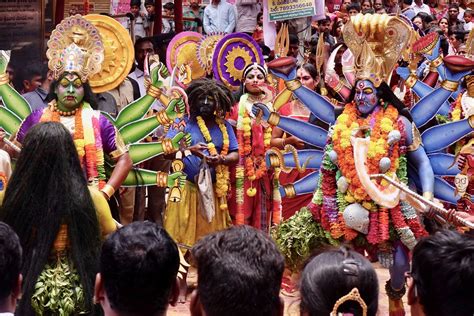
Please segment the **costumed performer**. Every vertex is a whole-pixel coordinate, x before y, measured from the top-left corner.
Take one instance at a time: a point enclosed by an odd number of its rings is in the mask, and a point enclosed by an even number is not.
[[[235,224],[248,224],[267,232],[273,215],[271,210],[280,209],[280,199],[279,194],[272,194],[273,174],[267,170],[265,162],[265,153],[270,147],[272,127],[252,114],[252,104],[259,102],[266,104],[272,110],[273,91],[267,83],[267,73],[264,67],[257,63],[251,63],[244,69],[241,86],[244,93],[232,110],[231,120],[236,122],[237,136],[239,151],[239,161],[235,173],[235,182],[232,186],[232,196],[229,200],[229,209]],[[274,207],[273,202],[279,205]]]
[[[187,176],[182,195],[181,201],[176,203],[168,203],[164,216],[164,227],[175,241],[191,247],[198,239],[212,232],[224,229],[232,225],[227,204],[228,196],[230,189],[230,179],[229,166],[236,165],[238,158],[238,144],[232,126],[224,120],[233,103],[232,93],[229,89],[213,80],[207,79],[193,80],[186,90],[190,107],[190,117],[184,119],[185,123],[184,132],[191,135],[191,146],[187,148],[192,154],[183,158],[184,167],[183,171]],[[203,159],[208,165],[211,179],[202,179],[203,166]],[[180,287],[180,301],[185,302],[185,285],[186,279],[184,278]],[[171,137],[179,131],[170,128],[167,136]]]
[[[89,187],[80,163],[74,143],[69,131],[60,123],[45,122],[34,125],[24,138],[22,150],[8,185],[0,218],[11,226],[19,236],[22,245],[24,262],[22,267],[23,281],[22,297],[17,308],[17,315],[62,315],[93,314],[94,308],[92,300],[95,276],[100,252],[100,239],[117,229],[106,200],[97,190]]]
[[[419,237],[427,235],[414,208],[400,199],[399,189],[380,180],[374,182],[369,175],[383,173],[406,184],[408,180],[407,169],[408,160],[417,169],[423,195],[430,200],[433,196],[434,176],[430,163],[421,142],[421,138],[416,127],[410,120],[410,115],[385,82],[410,39],[410,26],[398,18],[385,15],[367,15],[355,17],[344,28],[344,40],[354,56],[356,77],[354,89],[354,100],[346,105],[341,115],[335,119],[335,112],[331,104],[302,86],[300,82],[295,80],[294,61],[287,59],[273,62],[280,68],[269,66],[273,73],[286,80],[287,87],[294,92],[315,115],[328,123],[336,123],[329,133],[321,167],[318,187],[308,208],[325,231],[324,235],[333,240],[349,241],[359,247],[376,250],[381,265],[390,269],[391,280],[387,282],[386,289],[390,302],[390,315],[404,315],[401,299],[405,292],[404,273],[409,269],[408,258],[408,249],[413,249]],[[324,138],[324,130],[271,112],[264,105],[258,104],[254,106],[254,114],[263,113],[263,118],[270,123],[310,143]]]

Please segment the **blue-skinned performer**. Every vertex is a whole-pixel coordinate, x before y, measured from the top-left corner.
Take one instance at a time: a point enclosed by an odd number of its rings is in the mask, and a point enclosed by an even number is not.
[[[407,167],[409,161],[418,171],[423,195],[432,200],[434,187],[434,175],[417,129],[403,105],[394,95],[386,83],[394,67],[410,38],[410,27],[398,18],[385,15],[367,15],[354,18],[344,29],[344,40],[354,55],[356,78],[352,102],[348,103],[337,118],[333,106],[323,98],[303,87],[295,79],[294,63],[290,58],[277,60],[269,64],[270,71],[285,80],[288,88],[320,119],[333,125],[329,133],[308,124],[280,116],[260,104],[254,105],[254,113],[261,113],[264,120],[311,144],[325,144],[324,158],[320,170],[319,184],[309,208],[314,218],[333,239],[352,243],[358,247],[375,250],[382,265],[390,269],[391,280],[387,282],[386,289],[390,302],[390,315],[404,315],[401,297],[405,294],[404,273],[409,270],[408,253],[420,237],[427,235],[414,208],[400,199],[400,191],[384,181],[370,179],[369,175],[382,173],[403,183],[408,182]]]

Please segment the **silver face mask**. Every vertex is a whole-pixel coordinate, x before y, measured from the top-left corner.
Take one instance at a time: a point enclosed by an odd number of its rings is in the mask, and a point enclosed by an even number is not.
[[[343,214],[343,217],[347,226],[355,230],[364,234],[367,234],[369,229],[369,211],[361,205],[357,203],[353,203],[346,207]]]

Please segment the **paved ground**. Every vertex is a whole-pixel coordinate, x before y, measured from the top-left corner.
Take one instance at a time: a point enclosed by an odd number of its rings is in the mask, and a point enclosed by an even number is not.
[[[373,265],[375,269],[379,278],[380,297],[379,300],[379,314],[377,315],[383,316],[388,315],[388,299],[387,299],[384,287],[385,287],[385,283],[389,278],[388,270],[384,269],[377,263]],[[298,305],[299,297],[291,297],[283,296],[285,303],[285,315],[290,316],[299,316],[299,303]],[[171,307],[168,311],[168,316],[176,316],[189,315],[189,301],[184,304],[179,304],[175,307]],[[188,278],[188,285],[192,286],[196,284],[196,275],[195,270],[191,269]],[[404,298],[405,304],[406,315],[410,315],[408,306],[406,303],[406,298]]]

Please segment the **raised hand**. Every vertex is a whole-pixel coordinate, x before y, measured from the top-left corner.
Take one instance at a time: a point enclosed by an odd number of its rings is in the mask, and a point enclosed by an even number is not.
[[[199,158],[203,158],[205,156],[204,151],[208,149],[208,148],[207,144],[201,142],[187,148],[192,154],[199,157]]]
[[[186,107],[184,101],[180,98],[178,99],[172,99],[169,103],[165,111],[170,120],[174,120],[180,113],[184,113]]]
[[[275,69],[269,69],[271,73],[277,77],[282,79],[285,81],[287,81],[292,80],[296,78],[296,67],[295,67],[287,74],[286,74]]]
[[[438,37],[437,43],[436,43],[434,48],[432,49],[430,53],[426,53],[422,55],[430,61],[432,61],[434,60],[439,56],[440,46],[441,37]]]
[[[177,171],[168,175],[167,182],[167,186],[171,188],[171,187],[178,186],[181,188],[185,186],[184,185],[186,180],[186,174],[181,171]]]
[[[270,110],[265,104],[261,103],[255,103],[252,107],[252,113],[257,117],[262,114],[261,119],[267,121],[271,113]]]

